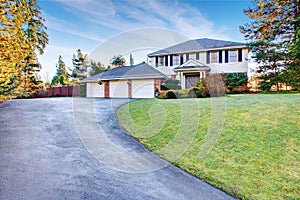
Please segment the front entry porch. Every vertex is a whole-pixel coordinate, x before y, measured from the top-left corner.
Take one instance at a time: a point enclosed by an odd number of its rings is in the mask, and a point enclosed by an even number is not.
[[[195,83],[205,78],[210,70],[210,67],[204,65],[196,60],[191,59],[179,67],[174,68],[174,71],[177,72],[178,76],[177,76],[180,82],[182,89],[187,89],[195,86]]]

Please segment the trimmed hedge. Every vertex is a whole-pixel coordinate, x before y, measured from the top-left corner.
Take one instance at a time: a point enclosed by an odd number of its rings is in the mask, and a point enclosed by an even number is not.
[[[209,97],[209,95],[206,89],[204,88],[192,87],[194,88],[179,90],[169,90],[165,93],[160,95],[158,98],[163,99],[169,99],[186,98],[200,98]]]

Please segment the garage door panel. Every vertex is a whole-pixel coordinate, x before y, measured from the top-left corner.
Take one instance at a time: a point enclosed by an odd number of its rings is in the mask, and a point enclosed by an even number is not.
[[[147,80],[132,80],[132,98],[153,98],[154,96],[154,81],[153,79],[149,79]]]
[[[96,83],[87,83],[87,89],[86,93],[87,97],[104,97],[104,85],[100,85]]]
[[[110,95],[108,95],[112,98],[128,98],[128,86],[127,81],[110,81]]]

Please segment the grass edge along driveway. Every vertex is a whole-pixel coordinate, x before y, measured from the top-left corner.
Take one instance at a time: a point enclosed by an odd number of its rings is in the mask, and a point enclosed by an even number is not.
[[[146,147],[160,156],[193,175],[239,198],[246,199],[297,199],[300,195],[300,172],[300,157],[299,153],[300,143],[300,94],[260,94],[258,95],[240,95],[226,97],[226,108],[224,126],[215,146],[208,156],[200,159],[199,152],[208,130],[211,118],[212,103],[211,99],[192,99],[168,100],[146,99],[129,103],[120,108],[117,114],[121,126]],[[189,130],[196,130],[191,142],[183,150],[179,158],[173,156],[172,152],[177,151],[171,146],[180,146],[183,141],[174,139],[189,132]]]

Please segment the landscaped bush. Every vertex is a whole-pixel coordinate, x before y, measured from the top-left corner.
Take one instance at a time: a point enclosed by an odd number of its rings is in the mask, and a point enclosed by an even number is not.
[[[238,94],[249,93],[249,89],[244,87],[234,87],[233,89],[232,87],[231,93],[234,94]]]
[[[189,89],[177,90],[168,90],[165,94],[161,94],[158,98],[162,99],[166,99],[187,98],[200,98],[211,97],[209,96],[215,97],[224,96],[225,94],[225,88],[224,84],[223,77],[219,75],[209,75],[205,80],[201,80],[201,81],[194,84],[196,86]]]
[[[216,97],[225,96],[225,86],[224,81],[222,76],[217,74],[212,74],[208,76],[205,81],[205,87],[210,97]]]
[[[166,99],[177,99],[178,93],[177,91],[173,90],[168,90],[164,95]]]
[[[204,87],[200,88],[202,87],[192,87],[194,88],[190,88],[189,91],[189,96],[191,97],[202,98],[209,97],[209,94],[206,88]]]
[[[248,79],[247,75],[246,75],[243,73],[227,73],[229,74],[224,74],[225,84],[227,87],[231,87],[242,86],[243,84],[247,84]]]
[[[163,84],[161,86],[161,90],[180,90],[181,88],[181,86],[179,84],[179,80],[173,79],[168,79],[166,80],[165,80]]]

